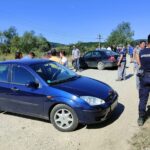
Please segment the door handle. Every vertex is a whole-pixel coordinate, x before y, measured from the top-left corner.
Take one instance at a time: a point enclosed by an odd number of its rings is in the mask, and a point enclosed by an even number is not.
[[[11,88],[12,91],[19,91],[19,89],[15,87]]]

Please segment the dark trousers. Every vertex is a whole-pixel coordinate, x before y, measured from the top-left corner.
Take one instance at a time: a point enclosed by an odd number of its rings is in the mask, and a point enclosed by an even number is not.
[[[140,117],[144,117],[146,114],[146,108],[149,96],[150,88],[150,84],[147,84],[146,81],[150,80],[150,78],[143,76],[145,77],[141,77],[140,80],[139,96],[139,115]]]
[[[74,60],[75,64],[75,69],[78,70],[79,70],[80,67],[79,62],[79,58],[78,58]]]

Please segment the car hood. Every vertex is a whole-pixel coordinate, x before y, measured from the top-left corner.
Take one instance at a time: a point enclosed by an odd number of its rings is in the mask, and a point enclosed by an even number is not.
[[[55,85],[52,86],[56,88],[67,92],[78,96],[92,96],[97,97],[102,99],[106,99],[109,95],[110,91],[112,91],[112,88],[106,84],[100,81],[86,77],[81,76],[81,77],[74,79],[70,81],[66,81],[66,82]]]

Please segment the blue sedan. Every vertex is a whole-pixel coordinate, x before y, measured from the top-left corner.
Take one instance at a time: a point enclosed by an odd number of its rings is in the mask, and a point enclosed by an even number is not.
[[[31,116],[41,118],[48,120],[59,130],[64,132],[68,131],[72,131],[76,129],[79,123],[84,124],[90,124],[97,123],[101,122],[105,120],[112,114],[113,110],[117,107],[118,101],[117,102],[118,95],[110,86],[100,81],[95,80],[87,77],[81,76],[57,63],[52,61],[40,59],[33,59],[31,60],[15,60],[0,62],[0,110],[10,112]]]

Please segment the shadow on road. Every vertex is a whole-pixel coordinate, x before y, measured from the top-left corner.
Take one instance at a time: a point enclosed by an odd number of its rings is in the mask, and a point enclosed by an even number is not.
[[[111,118],[102,123],[90,125],[86,125],[88,126],[85,128],[90,129],[96,129],[105,127],[111,124],[117,120],[121,115],[123,112],[125,108],[123,104],[119,103],[117,107],[114,111],[111,117],[109,117]]]
[[[76,131],[81,129],[85,127],[88,129],[93,129],[102,128],[107,126],[111,124],[117,120],[121,115],[123,112],[125,108],[123,104],[119,103],[117,107],[114,111],[111,117],[107,121],[100,123],[96,124],[88,125],[79,124],[78,129],[77,127]],[[26,118],[24,119],[29,119],[37,121],[41,121],[47,123],[51,123],[47,120],[46,120],[38,118],[27,116],[19,114],[12,113],[8,112],[4,112],[2,111],[0,112],[6,115],[12,115],[17,117]],[[150,112],[150,109],[149,110]]]
[[[126,80],[130,79],[134,74],[129,74],[126,76]]]
[[[102,70],[98,70],[100,71],[107,71],[105,70],[110,71],[116,71],[117,69],[117,67],[113,67],[111,68],[105,68]],[[85,71],[91,69],[99,71],[97,70],[99,69],[95,68],[89,68],[91,67],[87,68],[79,68],[81,69],[77,72],[80,72]],[[69,68],[70,70],[75,71],[74,68]]]
[[[19,114],[8,112],[0,112],[6,115],[10,115],[23,118],[37,121],[42,121],[46,123],[50,123],[50,121],[49,120],[41,119],[43,118],[38,118],[30,116],[26,116],[26,115]]]
[[[147,117],[148,118],[150,118],[150,105],[148,105],[147,108],[147,113],[146,111]]]
[[[117,67],[113,67],[111,68],[106,68],[103,70],[111,71],[115,71],[119,68]]]

